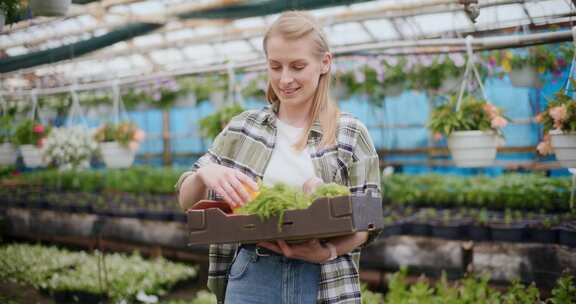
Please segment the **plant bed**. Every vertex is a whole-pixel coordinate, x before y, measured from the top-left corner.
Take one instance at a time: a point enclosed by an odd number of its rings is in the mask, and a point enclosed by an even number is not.
[[[108,303],[109,300],[106,295],[87,292],[79,291],[57,291],[52,293],[52,297],[56,303],[68,303],[97,304],[101,304]]]
[[[492,239],[492,233],[491,228],[483,225],[468,225],[462,229],[465,231],[465,234],[469,240],[480,241],[491,241]]]
[[[534,227],[530,227],[526,229],[526,238],[528,242],[550,244],[559,242],[558,231],[553,229],[546,229]]]
[[[558,240],[559,244],[571,247],[576,247],[576,224],[570,223],[572,224],[564,224],[560,226],[555,229],[557,231],[558,235]]]
[[[462,227],[459,223],[437,223],[431,226],[431,236],[444,239],[451,240],[460,240],[463,238]]]

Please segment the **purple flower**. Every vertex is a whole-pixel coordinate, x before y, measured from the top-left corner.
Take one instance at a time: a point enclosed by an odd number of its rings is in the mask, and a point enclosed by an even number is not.
[[[455,66],[460,67],[464,66],[465,62],[465,60],[462,54],[458,53],[451,53],[448,55],[450,59],[450,61],[451,59]]]

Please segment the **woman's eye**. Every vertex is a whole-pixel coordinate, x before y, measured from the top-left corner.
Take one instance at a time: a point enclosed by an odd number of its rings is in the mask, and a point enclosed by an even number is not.
[[[294,66],[293,68],[296,70],[301,70],[305,68],[305,66]]]
[[[279,70],[282,68],[279,66],[271,66],[269,67],[273,70]]]

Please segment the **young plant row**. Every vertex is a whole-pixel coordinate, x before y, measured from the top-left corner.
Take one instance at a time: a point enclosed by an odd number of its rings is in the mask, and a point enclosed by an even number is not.
[[[450,207],[475,207],[502,210],[507,209],[562,211],[569,210],[570,190],[571,182],[569,177],[550,177],[534,174],[507,174],[495,177],[481,176],[466,177],[451,175],[428,174],[424,175],[415,175],[396,174],[382,178],[382,187],[385,199],[385,204],[400,205]]]
[[[509,289],[500,291],[489,286],[487,276],[477,277],[469,276],[455,283],[448,282],[444,274],[439,283],[435,285],[430,284],[426,278],[422,277],[414,284],[409,284],[407,278],[407,270],[404,268],[391,276],[388,286],[388,291],[385,295],[370,293],[369,297],[364,297],[363,304],[470,304],[474,303],[507,304],[563,304],[576,303],[576,285],[572,276],[564,275],[558,280],[548,299],[543,299],[538,288],[532,284],[527,286],[517,281],[513,282]]]
[[[101,255],[101,253],[74,252],[58,248],[38,245],[18,244],[0,246],[0,281],[11,281],[16,283],[25,284],[53,295],[66,292],[99,295],[108,299],[112,302],[117,303],[123,299],[130,303],[140,293],[151,295],[162,295],[178,282],[191,279],[197,276],[196,268],[187,265],[173,263],[161,258],[151,261],[143,259],[138,253],[127,255],[113,253]]]

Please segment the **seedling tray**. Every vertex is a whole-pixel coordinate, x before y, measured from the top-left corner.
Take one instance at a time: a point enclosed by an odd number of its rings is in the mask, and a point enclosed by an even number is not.
[[[279,230],[279,217],[272,217],[266,220],[262,220],[256,215],[242,215],[234,214],[226,202],[204,200],[197,203],[187,211],[187,220],[190,237],[189,245],[228,243],[253,243],[280,239],[289,241],[316,238],[326,238],[334,236],[349,234],[359,231],[371,231],[383,228],[383,216],[381,199],[369,193],[365,196],[343,196],[331,198],[321,198],[314,201],[307,209],[286,211]]]

